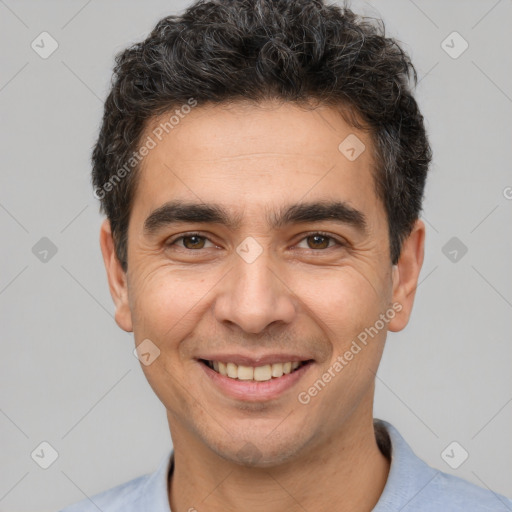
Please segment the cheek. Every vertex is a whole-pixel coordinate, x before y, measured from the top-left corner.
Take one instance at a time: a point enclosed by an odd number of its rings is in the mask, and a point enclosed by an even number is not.
[[[161,343],[176,339],[180,339],[193,328],[197,321],[198,314],[202,306],[208,301],[208,293],[214,286],[216,282],[211,273],[198,271],[184,271],[168,266],[162,266],[139,274],[131,289],[132,316],[134,317],[134,330],[136,337],[153,337]]]
[[[214,285],[216,281],[213,277],[188,271],[186,273],[173,268],[163,266],[139,273],[136,281],[132,282],[131,291],[134,323],[133,330],[137,346],[148,338],[158,349],[158,355],[150,365],[140,365],[151,388],[170,412],[187,411],[192,414],[190,407],[196,407],[196,400],[189,404],[190,394],[182,391],[191,363],[185,340],[190,336],[207,306],[208,292]]]
[[[297,295],[307,307],[309,313],[316,315],[320,324],[328,330],[327,335],[343,339],[364,327],[371,321],[372,324],[386,306],[387,302],[387,292],[370,271],[364,271],[353,266],[345,266],[335,269],[326,270],[323,274],[318,272],[308,278],[304,274],[297,279],[296,285],[291,288],[297,291]]]

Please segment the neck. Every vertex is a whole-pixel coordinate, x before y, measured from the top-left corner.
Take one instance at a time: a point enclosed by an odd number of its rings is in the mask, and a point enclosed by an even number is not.
[[[181,512],[206,509],[211,512],[249,510],[253,512],[270,512],[314,510],[320,512],[332,510],[334,502],[336,510],[370,512],[377,503],[386,483],[390,465],[389,460],[381,453],[376,440],[373,422],[372,408],[365,418],[357,418],[355,414],[344,423],[335,436],[324,439],[298,458],[275,467],[267,468],[247,467],[235,464],[220,457],[184,428],[180,428],[173,422],[172,434],[174,450],[174,468],[170,484],[170,503],[172,512]]]

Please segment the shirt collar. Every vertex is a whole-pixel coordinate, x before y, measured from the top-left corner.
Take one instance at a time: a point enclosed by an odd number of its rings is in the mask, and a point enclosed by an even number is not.
[[[384,420],[374,419],[374,425],[380,449],[391,461],[388,477],[383,491],[380,498],[372,512],[390,512],[402,509],[431,482],[439,472],[428,465],[418,457],[414,453],[397,429]],[[386,446],[386,436],[389,441]]]
[[[169,476],[172,472],[174,468],[174,450],[170,449],[161,459],[159,463],[158,468],[146,481],[139,495],[139,499],[137,504],[140,510],[150,510],[153,512],[171,512],[169,501],[169,490],[168,486],[169,480]]]

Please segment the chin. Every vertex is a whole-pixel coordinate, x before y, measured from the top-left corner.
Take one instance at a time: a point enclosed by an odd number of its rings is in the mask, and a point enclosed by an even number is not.
[[[245,467],[258,468],[269,468],[278,466],[296,458],[299,454],[303,455],[305,445],[309,442],[304,439],[298,433],[288,431],[284,432],[278,432],[275,430],[269,434],[267,430],[262,429],[259,434],[254,432],[251,436],[247,431],[240,436],[227,437],[221,442],[210,444],[210,448],[219,456],[225,460]]]

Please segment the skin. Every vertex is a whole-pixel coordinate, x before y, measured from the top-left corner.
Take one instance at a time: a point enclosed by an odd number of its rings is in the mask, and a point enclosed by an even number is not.
[[[258,105],[237,104],[195,107],[145,158],[134,200],[128,234],[128,270],[125,275],[116,257],[108,219],[101,225],[100,242],[116,312],[117,325],[134,334],[136,345],[149,338],[161,351],[153,363],[142,367],[149,383],[166,408],[174,448],[175,466],[171,480],[169,501],[173,512],[243,510],[272,512],[286,510],[328,510],[371,511],[384,489],[390,463],[377,447],[373,425],[373,404],[375,377],[388,331],[400,331],[408,324],[423,259],[425,227],[420,219],[403,245],[398,265],[391,265],[385,208],[375,195],[372,173],[372,143],[368,135],[349,126],[332,106],[306,110],[295,105],[266,103]],[[206,347],[221,352],[299,352],[316,360],[299,382],[276,399],[258,403],[228,398],[213,385],[196,359]],[[365,236],[352,226],[325,221],[269,229],[264,213],[295,202],[341,199],[365,214],[369,231]],[[148,237],[143,230],[144,219],[155,209],[172,199],[221,204],[233,215],[240,214],[242,222],[235,231],[220,225],[189,223],[170,226]],[[296,396],[314,384],[348,349],[359,333],[371,326],[396,302],[402,309],[306,406]],[[355,161],[349,161],[337,148],[349,134],[356,134],[367,148]],[[250,265],[236,253],[237,246],[249,235],[260,244],[264,252]],[[259,457],[243,463],[237,452],[250,442]],[[310,237],[321,230],[334,238],[326,249]],[[190,231],[198,231],[207,239],[190,240],[169,240]]]

